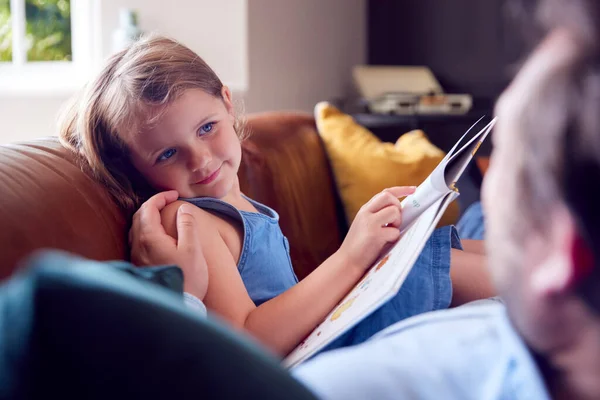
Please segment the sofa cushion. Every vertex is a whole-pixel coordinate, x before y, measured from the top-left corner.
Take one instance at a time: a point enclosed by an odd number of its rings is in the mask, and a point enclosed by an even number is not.
[[[55,137],[23,143],[0,146],[0,185],[2,193],[0,202],[0,279],[10,275],[18,261],[36,248],[53,248],[69,251],[97,260],[128,259],[127,238],[128,217],[117,206],[103,187],[83,171],[72,153],[63,147]]]
[[[84,172],[73,154],[52,137],[24,143],[0,145],[0,227],[0,279],[10,276],[18,261],[34,250],[41,248],[62,249],[94,260],[129,259],[127,239],[130,216],[117,206],[104,187]],[[342,207],[336,191],[331,170],[313,118],[310,114],[273,112],[248,115],[247,126],[251,136],[242,144],[243,157],[239,173],[241,189],[249,196],[278,210],[282,230],[289,240],[293,265],[298,278],[304,277],[340,247],[345,228]]]
[[[350,116],[343,113],[329,103],[321,102],[315,108],[315,117],[318,130],[323,140],[332,165],[336,181],[349,223],[353,220],[362,205],[383,189],[394,186],[416,186],[423,182],[445,155],[441,150],[429,142],[423,131],[412,131],[400,136],[395,144],[382,142],[370,131],[356,123]],[[455,224],[459,213],[458,204],[455,200],[448,208],[439,225]]]

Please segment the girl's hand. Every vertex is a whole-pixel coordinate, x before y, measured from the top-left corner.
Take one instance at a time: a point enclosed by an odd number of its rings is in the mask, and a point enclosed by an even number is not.
[[[348,264],[363,271],[370,267],[381,254],[383,248],[388,244],[397,241],[401,235],[399,229],[402,219],[402,210],[399,198],[414,193],[416,187],[393,187],[384,190],[376,195],[359,210],[338,253],[343,256]]]

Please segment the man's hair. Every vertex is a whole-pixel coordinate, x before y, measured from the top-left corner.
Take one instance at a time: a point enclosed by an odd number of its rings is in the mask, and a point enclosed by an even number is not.
[[[94,177],[105,185],[120,206],[131,212],[152,194],[153,190],[132,165],[125,138],[155,124],[171,104],[187,89],[198,89],[222,100],[222,82],[208,64],[189,48],[169,38],[149,34],[127,48],[113,55],[96,78],[87,84],[83,91],[74,97],[61,116],[59,135],[62,144],[76,152],[80,157],[83,167],[90,170]],[[236,121],[236,131],[240,137],[244,131],[240,121]]]
[[[569,208],[577,224],[579,232],[595,255],[595,270],[582,289],[584,296],[596,308],[600,307],[599,295],[593,293],[600,282],[600,189],[595,188],[600,182],[600,61],[599,53],[600,25],[600,0],[542,0],[538,1],[514,0],[511,4],[518,13],[526,36],[537,41],[551,31],[562,29],[568,33],[577,47],[575,56],[544,84],[517,116],[522,143],[527,152],[527,157],[523,161],[519,187],[524,191],[519,195],[528,216],[520,221],[526,224],[524,232],[534,230],[540,233],[549,232],[549,213],[558,200],[562,202]]]

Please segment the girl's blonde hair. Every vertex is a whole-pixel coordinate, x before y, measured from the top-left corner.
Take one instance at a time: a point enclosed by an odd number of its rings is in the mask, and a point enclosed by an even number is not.
[[[129,134],[136,133],[156,123],[169,105],[173,103],[186,89],[199,89],[222,100],[223,84],[216,74],[200,57],[187,47],[169,38],[152,35],[141,39],[129,47],[113,55],[98,76],[86,85],[82,91],[70,101],[59,119],[59,137],[62,144],[77,153],[95,178],[104,184],[119,204],[129,212],[134,210],[154,192],[132,165],[124,137]],[[240,121],[236,121],[236,131],[241,138],[243,130]]]

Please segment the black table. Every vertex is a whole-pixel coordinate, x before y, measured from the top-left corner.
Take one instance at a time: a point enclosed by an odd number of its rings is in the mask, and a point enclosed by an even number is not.
[[[412,130],[418,129],[423,130],[431,142],[446,152],[450,150],[453,146],[467,130],[472,125],[478,120],[483,117],[482,123],[478,126],[482,127],[491,120],[493,114],[479,111],[472,111],[463,115],[391,115],[373,114],[365,112],[353,113],[349,114],[361,125],[364,126],[371,131],[382,140],[388,142],[395,142],[402,134]],[[481,156],[489,156],[491,152],[491,142],[488,138],[482,145],[477,154]]]

